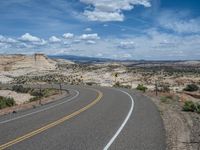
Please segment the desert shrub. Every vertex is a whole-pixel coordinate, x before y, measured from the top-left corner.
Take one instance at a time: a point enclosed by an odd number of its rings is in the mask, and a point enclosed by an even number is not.
[[[118,82],[117,82],[112,86],[115,87],[120,88],[124,88],[131,89],[131,86],[129,85],[123,85]]]
[[[115,87],[120,87],[120,83],[118,82],[117,82],[112,86]]]
[[[183,109],[183,111],[189,111],[193,112],[196,111],[196,106],[194,102],[190,101],[186,101],[184,104]]]
[[[41,97],[36,96],[34,97],[29,100],[31,102],[39,100]]]
[[[43,97],[44,95],[45,94],[41,91],[43,90],[36,89],[32,89],[30,93],[30,95],[37,97]]]
[[[15,102],[13,98],[8,97],[7,99],[6,97],[6,104],[9,108],[10,107],[15,105]]]
[[[6,108],[7,106],[6,107],[6,102],[1,96],[0,99],[0,109]]]
[[[53,89],[44,89],[40,92],[42,92],[43,97],[46,97],[57,94],[58,92],[59,94],[59,90]]]
[[[199,113],[200,113],[200,104],[198,102],[196,105],[196,112]]]
[[[166,98],[169,99],[174,99],[173,95],[167,95]]]
[[[59,94],[59,90],[51,89],[40,89],[42,90],[38,89],[32,89],[29,93],[31,94],[29,95],[35,96],[29,100],[30,102],[38,100],[44,97],[46,97],[57,94],[58,92]]]
[[[97,83],[93,82],[86,82],[86,85],[92,86],[93,85],[97,85]]]
[[[177,101],[179,101],[180,97],[179,99],[179,96],[175,95],[168,94],[170,95],[162,96],[160,98],[161,102],[166,103]]]
[[[166,103],[167,103],[169,99],[165,96],[161,96],[163,97],[160,97],[161,102]]]
[[[161,92],[170,92],[170,90],[169,85],[167,85],[163,84],[159,86]]]
[[[30,88],[25,88],[21,85],[14,85],[12,88],[12,90],[18,93],[28,93],[30,90]]]
[[[137,85],[136,89],[141,91],[146,92],[147,89],[149,89],[142,84],[138,84],[138,87]]]
[[[122,85],[123,88],[131,89],[132,87],[129,85]]]
[[[13,106],[16,104],[13,98],[8,97],[4,97],[0,96],[0,109]]]
[[[199,89],[200,88],[196,85],[194,84],[190,84],[185,87],[187,88],[184,88],[184,91],[195,92],[193,91],[198,91]]]

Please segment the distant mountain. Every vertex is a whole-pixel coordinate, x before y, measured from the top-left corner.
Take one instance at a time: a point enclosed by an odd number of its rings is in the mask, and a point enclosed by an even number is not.
[[[72,61],[78,63],[97,63],[110,62],[115,60],[105,58],[101,58],[93,57],[82,56],[68,55],[50,55],[47,57],[54,59],[64,59]]]
[[[194,61],[186,60],[123,60],[111,59],[105,58],[91,57],[83,56],[67,55],[50,55],[47,57],[54,59],[63,59],[71,61],[77,63],[97,63],[114,62],[119,62],[127,65],[129,64],[134,65],[151,64],[174,64],[185,65],[187,64],[192,65],[196,65],[200,63],[200,61],[198,60]]]

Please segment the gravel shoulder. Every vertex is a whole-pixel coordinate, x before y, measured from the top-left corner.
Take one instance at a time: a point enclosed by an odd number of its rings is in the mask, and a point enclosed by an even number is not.
[[[200,148],[200,114],[199,114],[192,112],[183,112],[182,110],[183,102],[181,101],[176,101],[174,100],[166,102],[161,102],[160,98],[160,94],[159,96],[155,96],[155,94],[151,92],[147,93],[146,92],[146,96],[150,97],[157,106],[159,108],[164,124],[166,132],[167,139],[166,144],[167,142],[167,150],[199,150]]]

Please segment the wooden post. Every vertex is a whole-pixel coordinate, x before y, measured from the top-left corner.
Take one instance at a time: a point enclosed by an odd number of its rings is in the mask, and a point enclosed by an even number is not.
[[[41,96],[42,94],[42,89],[41,88],[42,88],[40,84],[40,94]],[[40,97],[39,101],[39,105],[41,105],[42,104],[41,99]]]
[[[60,92],[62,95],[62,84],[60,82],[59,86],[60,84]]]
[[[156,96],[158,95],[158,81],[156,79],[155,84]]]

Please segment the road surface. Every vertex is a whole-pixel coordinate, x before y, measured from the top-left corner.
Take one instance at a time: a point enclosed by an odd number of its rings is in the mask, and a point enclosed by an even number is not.
[[[165,132],[159,112],[154,104],[147,98],[139,93],[132,90],[101,87],[64,86],[64,88],[69,89],[71,94],[70,96],[52,103],[38,107],[34,109],[25,110],[14,114],[5,115],[0,117],[0,149],[21,150],[89,150],[165,150],[166,145],[165,142]]]

